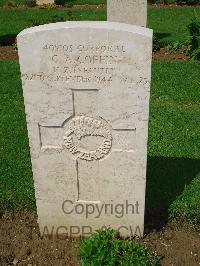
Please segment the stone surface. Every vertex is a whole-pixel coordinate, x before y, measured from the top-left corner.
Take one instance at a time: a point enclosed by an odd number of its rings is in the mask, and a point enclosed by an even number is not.
[[[45,4],[54,3],[54,0],[36,0],[36,4],[39,5]]]
[[[120,22],[139,26],[143,26],[146,27],[147,19],[147,1],[145,0],[107,0],[107,20],[109,21],[116,22]]]
[[[17,37],[22,82],[30,146],[39,225],[41,232],[48,230],[54,234],[66,233],[70,235],[83,234],[104,226],[111,226],[119,231],[123,236],[143,234],[145,199],[148,123],[151,68],[152,44],[152,30],[124,24],[108,22],[66,22],[40,26],[24,30]]]

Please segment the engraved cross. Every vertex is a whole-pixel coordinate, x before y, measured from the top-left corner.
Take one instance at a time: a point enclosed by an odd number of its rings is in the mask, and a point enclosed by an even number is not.
[[[114,152],[120,152],[124,151],[129,152],[133,152],[135,143],[134,144],[136,129],[122,129],[112,128],[109,123],[99,116],[98,104],[99,100],[98,101],[99,94],[98,90],[78,90],[72,89],[73,115],[65,121],[61,127],[49,126],[39,126],[41,141],[41,148],[43,151],[47,149],[61,149],[65,148],[74,158],[76,163],[77,179],[77,200],[85,202],[100,202],[101,198],[100,196],[101,192],[101,178],[99,175],[99,164],[100,160],[105,160],[107,156]]]

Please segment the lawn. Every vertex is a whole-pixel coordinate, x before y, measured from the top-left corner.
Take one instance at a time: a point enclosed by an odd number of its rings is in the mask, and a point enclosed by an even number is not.
[[[31,8],[33,9],[0,9],[0,45],[8,45],[12,44],[15,40],[16,35],[22,30],[33,25],[66,20],[106,20],[106,10],[103,8],[78,9],[76,8],[60,8],[51,10],[45,9]],[[188,33],[187,30],[187,26],[193,17],[194,8],[190,7],[184,7],[174,8],[170,7],[164,8],[154,8],[152,7],[148,9],[148,26],[154,30],[160,40],[161,39],[164,43],[175,42],[183,42],[187,40]],[[196,12],[200,17],[200,8],[196,8]]]
[[[199,122],[200,112],[199,106],[200,102],[200,79],[199,75],[200,71],[200,64],[196,62],[168,61],[155,61],[153,65],[151,94],[149,135],[147,181],[147,199],[146,203],[147,207],[159,212],[160,209],[165,209],[162,211],[167,211],[169,207],[189,184],[196,177],[199,181],[193,184],[196,191],[196,197],[194,192],[188,193],[180,200],[184,203],[189,197],[196,207],[195,212],[200,215],[199,201],[200,197],[200,178],[196,176],[200,173],[200,144],[199,139],[200,135],[198,126]],[[171,211],[175,213],[180,212],[175,202]],[[193,191],[189,186],[187,191]]]
[[[188,204],[194,208],[193,214],[187,212],[187,216],[191,221],[196,216],[200,215],[200,208],[198,208],[200,193],[200,177],[198,173],[200,169],[200,153],[199,130],[198,126],[200,114],[199,104],[200,92],[197,88],[200,88],[200,63],[193,61],[188,62],[178,61],[153,61],[153,68],[151,94],[148,155],[147,186],[147,197],[146,199],[148,211],[162,211],[166,216],[169,208],[171,215],[175,216],[180,215],[179,210],[181,206]],[[1,107],[1,148],[0,152],[1,164],[1,169],[0,208],[3,209],[19,205],[24,207],[35,208],[34,192],[28,144],[28,139],[25,118],[21,83],[20,79],[19,66],[17,61],[0,61],[0,76],[1,92],[0,97]]]
[[[23,101],[20,77],[19,66],[16,61],[0,61],[0,67],[1,71],[0,78],[1,89],[0,94],[0,101],[1,103],[0,107],[1,119],[0,142],[1,152],[0,158],[1,162],[0,173],[0,177],[1,181],[0,186],[0,208],[5,208],[17,205],[28,206],[34,207],[34,194],[32,176],[31,165],[29,153],[27,134]]]

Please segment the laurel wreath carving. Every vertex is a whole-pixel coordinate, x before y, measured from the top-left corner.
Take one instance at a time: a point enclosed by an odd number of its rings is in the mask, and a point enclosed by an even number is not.
[[[74,155],[78,158],[89,161],[98,160],[103,158],[107,154],[108,154],[111,148],[112,144],[112,137],[110,128],[108,124],[105,120],[99,118],[99,119],[86,116],[77,116],[70,120],[66,128],[66,130],[63,139],[64,137],[64,144],[67,149]],[[81,150],[81,148],[76,145],[74,141],[74,137],[81,141],[82,138],[87,136],[99,136],[103,138],[101,145],[94,150],[85,151]]]

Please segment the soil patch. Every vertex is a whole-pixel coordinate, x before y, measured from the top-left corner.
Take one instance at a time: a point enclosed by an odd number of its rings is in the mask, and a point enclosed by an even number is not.
[[[196,4],[190,5],[185,4],[179,5],[174,3],[170,4],[158,3],[154,4],[152,3],[148,3],[148,7],[159,8],[183,8],[187,7],[192,8],[199,8],[200,6],[200,4]],[[106,4],[102,3],[103,4],[75,4],[72,3],[68,4],[64,5],[66,6],[58,5],[57,6],[56,8],[106,8]],[[7,2],[9,3],[2,4],[0,5],[0,9],[22,9],[37,8],[41,8],[38,6],[30,6],[23,4],[18,4]]]
[[[51,237],[51,236],[40,238],[36,215],[33,213],[22,210],[17,210],[15,213],[8,212],[0,214],[0,265],[35,265],[39,266],[44,265],[61,265],[76,266],[80,265],[78,258],[78,249],[79,239],[65,237]],[[200,232],[196,231],[190,227],[184,224],[178,226],[175,222],[167,225],[160,231],[152,231],[140,241],[150,246],[155,250],[157,254],[166,256],[161,260],[161,265],[166,266],[172,265],[174,266],[187,265],[194,266],[200,264]]]
[[[200,4],[190,4],[192,5],[184,4],[181,5],[180,3],[179,5],[175,3],[170,4],[158,3],[152,4],[154,3],[150,4],[152,3],[148,3],[148,7],[161,8],[172,8],[170,7],[175,8],[186,8],[184,7],[190,8],[194,8],[198,7],[196,8],[200,7]]]
[[[50,235],[42,238],[39,234],[39,228],[37,223],[36,216],[32,213],[20,210],[19,210],[14,213],[5,213],[0,220],[0,265],[38,265],[36,266],[57,265],[59,266],[64,265],[71,266],[75,266],[80,265],[77,258],[78,254],[77,243],[78,245],[78,239],[74,239],[61,236],[54,238]]]
[[[70,7],[79,9],[80,7],[80,9],[84,8],[89,9],[94,8],[98,9],[99,8],[106,8],[106,5],[104,4],[83,4],[85,5],[81,4],[83,5],[79,4],[75,4],[70,6],[69,4],[69,9]]]
[[[68,4],[64,6],[60,5],[58,5],[57,4],[56,9],[69,9],[73,8],[82,9],[86,9],[105,8],[106,6],[106,4],[75,4],[71,3],[73,4]],[[25,9],[23,10],[30,9],[41,9],[41,7],[37,6],[29,6],[22,4],[15,4],[5,3],[4,5],[0,5],[0,9]]]
[[[181,224],[172,223],[168,223],[166,226],[159,231],[151,231],[148,235],[144,237],[143,242],[151,246],[154,251],[158,254],[165,256],[161,261],[161,266],[168,266],[170,265],[175,266],[195,266],[200,265],[200,231],[195,230],[185,223]]]
[[[186,55],[185,51],[180,49],[177,51],[170,51],[166,48],[161,48],[159,51],[153,52],[153,59],[157,59],[178,60],[188,60],[191,58],[187,55]]]
[[[14,60],[18,59],[18,53],[17,49],[13,48],[15,47],[9,46],[0,46],[0,60]]]

